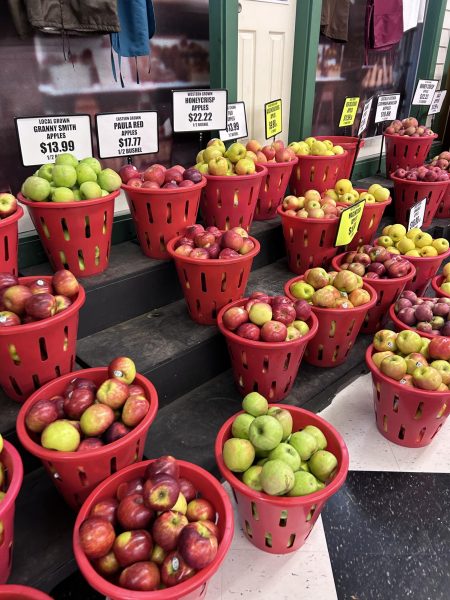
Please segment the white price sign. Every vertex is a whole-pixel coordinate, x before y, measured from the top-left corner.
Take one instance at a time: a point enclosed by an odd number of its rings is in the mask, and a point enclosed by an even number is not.
[[[64,153],[71,153],[79,160],[93,155],[90,119],[89,115],[59,115],[57,116],[23,117],[15,118],[16,127],[21,154],[23,166],[35,166],[54,161],[57,155]]]
[[[400,93],[395,94],[379,96],[378,99],[375,118],[375,123],[387,121],[392,121],[396,119],[398,109],[400,101]]]
[[[227,125],[225,130],[218,131],[221,141],[228,141],[234,139],[244,138],[248,135],[246,115],[245,104],[244,102],[235,102],[237,103],[228,104],[227,113]]]
[[[434,94],[436,90],[438,84],[438,80],[419,80],[414,96],[412,103],[412,105],[431,105]]]
[[[158,152],[158,120],[156,111],[138,111],[134,112],[112,113],[102,113],[96,115],[96,125],[99,150],[99,158],[107,158],[129,156],[140,154],[149,154]]]
[[[363,110],[359,127],[358,132],[358,136],[360,136],[367,128],[369,118],[372,106],[373,101],[373,97],[371,97],[365,104]]]
[[[174,132],[222,130],[227,128],[227,90],[183,90],[181,91],[173,91],[173,114]]]
[[[442,90],[440,91],[436,91],[434,94],[428,113],[428,115],[433,115],[439,113],[442,107],[443,102],[447,92],[447,90]]]
[[[408,231],[413,228],[420,228],[423,224],[425,212],[426,208],[427,198],[424,198],[411,207],[410,211],[408,225]]]

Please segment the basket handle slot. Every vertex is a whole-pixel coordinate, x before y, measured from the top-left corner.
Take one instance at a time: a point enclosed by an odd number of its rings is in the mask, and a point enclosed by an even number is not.
[[[227,283],[227,276],[226,272],[222,272],[221,279],[221,292],[225,292],[226,291]],[[201,274],[202,278],[202,290],[205,291],[206,291],[206,280],[205,283],[205,289],[203,289],[203,285],[204,273]]]
[[[70,371],[73,371],[74,363],[74,355],[71,355],[70,362]]]
[[[351,335],[352,332],[355,325],[356,320],[354,319],[353,319],[347,331],[346,335],[347,337]]]
[[[284,393],[287,393],[291,385],[292,380],[292,376],[291,378],[290,376],[284,390]]]
[[[230,228],[230,219],[227,215],[225,222],[225,230],[229,230]]]
[[[135,461],[133,462],[138,462],[139,460],[140,443],[140,439],[139,437],[136,444],[135,455]]]
[[[65,218],[62,218],[60,222],[61,224],[62,229],[64,238],[66,241],[70,241],[71,237],[70,238],[70,233],[68,228],[67,223]]]
[[[187,201],[185,202],[184,215],[184,221],[187,221],[188,217],[189,209],[189,201]]]
[[[0,521],[0,546],[2,546],[3,545],[5,540],[4,531],[4,526],[3,521]],[[8,564],[10,564],[9,561]]]
[[[78,261],[80,270],[83,271],[85,270],[85,263],[83,253],[83,251],[79,249],[77,253],[78,257]]]
[[[252,530],[250,525],[248,521],[246,520],[244,521],[245,525],[245,529],[247,534],[249,538],[252,538],[253,536]]]
[[[33,383],[35,390],[39,389],[40,386],[41,388],[41,382],[40,384],[39,378],[37,374],[33,374],[32,377]]]
[[[8,236],[5,236],[4,239],[4,257],[5,261],[8,261],[9,259],[9,249]]]
[[[253,389],[252,391],[258,392],[259,390],[258,386],[258,382],[256,381],[254,381],[253,385]],[[241,386],[242,388],[243,386],[243,382]],[[239,378],[242,379],[242,378],[243,377]]]
[[[374,224],[375,217],[374,214],[371,218],[371,219],[369,223],[369,229],[371,230]]]
[[[161,252],[165,252],[166,250],[166,246],[165,242],[164,235],[160,235],[159,242],[160,246],[160,250]]]
[[[211,315],[212,319],[216,319],[217,317],[217,305],[215,301],[211,304],[213,305],[211,311]]]
[[[222,208],[222,200],[220,187],[216,189],[216,194],[217,204],[218,208]]]
[[[59,365],[56,365],[55,367],[55,371],[56,377],[60,377],[61,375],[61,370]]]
[[[435,437],[442,427],[443,424],[441,423],[431,437],[432,440]]]
[[[89,484],[88,479],[86,473],[82,467],[78,467],[78,476],[82,487],[87,487]]]
[[[248,366],[246,353],[245,351],[241,351],[241,358],[242,366],[246,369],[248,369]]]
[[[354,342],[350,341],[347,348],[345,352],[345,357],[347,357],[347,356],[350,351],[352,347],[353,343]]]
[[[239,189],[235,189],[234,191],[233,200],[233,206],[237,207],[239,204]]]
[[[287,545],[287,548],[291,548],[294,544],[296,538],[296,534],[294,533],[292,533],[289,538]]]
[[[271,548],[272,546],[272,536],[270,532],[266,532],[265,535],[265,546]]]
[[[171,224],[172,222],[172,203],[168,202],[167,205],[167,216],[166,218],[167,224]]]
[[[415,420],[419,420],[422,418],[423,414],[423,409],[424,403],[422,402],[421,401],[418,405],[414,418]]]
[[[102,234],[106,234],[108,225],[108,216],[107,211],[104,211],[103,220]]]
[[[444,403],[439,411],[436,416],[437,419],[442,418],[447,408],[447,404],[445,403]]]
[[[292,243],[294,240],[294,234],[292,226],[291,228],[290,226],[288,234],[289,236],[289,241]]]
[[[146,204],[147,209],[147,213],[148,219],[150,224],[153,224],[153,217],[151,207],[151,205],[148,201]]]
[[[312,183],[314,180],[315,168],[313,167],[311,167],[309,175],[309,181]]]
[[[239,276],[238,286],[238,289],[241,288],[243,282],[244,270],[245,269],[242,269]]]
[[[145,231],[145,235],[147,247],[149,249],[151,248],[151,244],[149,236],[147,231]]]
[[[279,526],[282,527],[286,527],[288,518],[288,511],[286,510],[282,510],[280,514]]]
[[[14,377],[11,376],[9,377],[11,385],[16,393],[16,394],[21,396],[22,395],[22,391]]]
[[[200,300],[198,299],[196,299],[196,311],[199,313],[201,313],[201,307]]]
[[[88,240],[91,236],[91,233],[90,220],[89,216],[85,216],[85,236]]]
[[[239,227],[243,227],[243,224],[244,218],[242,215],[239,220]]]
[[[327,181],[330,167],[328,166],[326,166],[324,171],[323,178],[322,177],[323,182]],[[336,172],[337,174],[337,171]]]
[[[44,218],[40,216],[40,220],[41,224],[44,234],[47,239],[50,239],[50,233],[47,225]]]
[[[252,501],[251,504],[252,517],[257,521],[259,520],[259,516],[258,509],[256,503]]]
[[[66,351],[67,351],[68,347],[68,341],[69,343],[68,337],[69,333],[68,328],[68,326],[65,326],[64,329],[64,337],[63,350]]]
[[[313,517],[316,510],[316,506],[315,504],[311,506],[310,510],[307,515],[306,518],[306,522],[310,522]]]
[[[317,358],[318,360],[322,360],[323,358],[323,346],[321,343],[318,347]]]
[[[264,192],[268,192],[270,184],[270,181],[271,177],[269,173],[266,177]]]
[[[117,472],[117,460],[115,456],[111,458],[110,463],[110,474],[115,474],[113,473]]]
[[[186,271],[183,267],[183,274],[185,281],[187,290],[188,289],[190,289],[190,285],[188,276]]]
[[[308,231],[309,230],[305,229],[303,231],[303,245],[305,248],[308,247],[309,240],[308,239]]]
[[[330,338],[334,338],[336,331],[336,321],[334,320],[332,320],[330,324],[329,336]]]
[[[424,436],[426,431],[426,427],[423,427],[419,432],[417,439],[417,441],[419,444],[422,440]],[[435,434],[436,436],[437,430],[433,436],[433,438]],[[439,428],[438,429],[439,431]]]
[[[291,358],[291,352],[287,353],[285,361],[283,368],[284,371],[286,371],[289,367],[290,362]]]
[[[393,400],[393,412],[398,413],[399,400],[399,396],[396,394],[395,393]]]
[[[269,398],[271,398],[275,397],[276,393],[276,389],[277,383],[276,381],[272,381],[271,386],[269,392]]]
[[[405,434],[405,428],[402,424],[400,427],[400,429],[398,434],[398,438],[401,440],[404,440]]]
[[[96,266],[98,266],[100,262],[100,249],[98,245],[96,245],[94,251],[94,261]]]
[[[384,290],[380,290],[377,295],[377,299],[376,306],[379,306],[382,302],[382,301],[384,294]]]
[[[65,253],[63,251],[59,251],[60,259],[62,264],[65,269],[69,270],[69,265],[68,265]]]
[[[265,373],[268,371],[269,367],[269,359],[268,355],[266,355],[263,357],[263,361],[262,372]]]
[[[41,358],[42,361],[46,361],[48,358],[48,354],[46,346],[46,342],[44,337],[40,337],[39,340],[39,346]]]
[[[8,350],[10,357],[15,365],[18,366],[21,364],[21,360],[16,348],[17,347],[13,344],[8,344]]]
[[[321,233],[320,241],[319,242],[319,246],[322,247],[324,246],[325,237],[326,233],[326,231],[324,228]]]
[[[336,345],[334,353],[333,352],[332,362],[335,362],[337,359],[339,353],[340,345]]]

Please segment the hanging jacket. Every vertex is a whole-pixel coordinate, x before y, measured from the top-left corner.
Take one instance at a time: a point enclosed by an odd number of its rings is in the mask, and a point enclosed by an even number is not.
[[[340,42],[344,42],[348,41],[348,26],[349,18],[350,0],[322,0],[321,25],[321,33],[329,38]]]
[[[369,50],[384,51],[392,49],[395,45],[399,43],[403,35],[403,4],[402,0],[367,0],[365,28],[365,37],[366,65]]]

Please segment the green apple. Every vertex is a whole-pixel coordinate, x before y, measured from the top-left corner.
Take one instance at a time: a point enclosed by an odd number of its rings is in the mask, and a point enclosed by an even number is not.
[[[107,191],[110,193],[120,188],[122,183],[120,176],[113,169],[107,168],[101,171],[97,176],[97,181],[101,188],[102,189]]]
[[[440,374],[442,379],[442,383],[446,385],[450,385],[450,365],[448,361],[444,360],[435,360],[429,365],[436,369]]]
[[[251,414],[244,413],[237,416],[234,420],[232,426],[232,435],[236,438],[249,439],[248,433],[251,424],[254,418]]]
[[[54,187],[63,187],[72,188],[76,184],[77,180],[77,173],[74,167],[70,165],[64,164],[56,164],[52,172]]]
[[[251,392],[245,396],[242,402],[242,407],[244,411],[255,417],[261,416],[267,414],[269,406],[267,401],[262,395],[257,392]]]
[[[301,462],[300,457],[298,453],[293,446],[287,443],[282,442],[275,448],[270,452],[269,457],[270,460],[280,460],[284,462],[289,465],[294,472],[298,470]]]
[[[301,461],[300,467],[299,470],[306,471],[306,472],[310,472],[309,466],[307,461]]]
[[[249,175],[255,173],[256,170],[255,163],[251,158],[243,158],[238,161],[235,165],[235,173],[238,175]]]
[[[257,491],[261,491],[263,490],[260,477],[262,470],[262,466],[256,465],[252,466],[243,473],[242,478],[243,483],[244,483],[251,488]]]
[[[269,450],[263,450],[256,448],[255,449],[255,456],[258,458],[266,458],[269,456],[270,452]]]
[[[292,489],[288,492],[288,496],[304,496],[316,492],[318,488],[317,483],[318,483],[316,477],[310,473],[302,470],[301,470],[294,473],[294,485]]]
[[[304,431],[300,431],[292,434],[289,440],[289,444],[293,446],[299,454],[302,461],[307,461],[317,450],[317,441],[315,437],[309,433]]]
[[[255,456],[255,450],[252,444],[249,440],[238,438],[230,438],[225,443],[223,449],[223,459],[228,469],[234,472],[245,472],[253,463]]]
[[[37,172],[37,176],[38,176],[45,179],[50,182],[52,182],[52,174],[54,166],[54,164],[52,163],[43,164]]]
[[[315,291],[314,287],[307,283],[303,281],[299,281],[294,283],[290,287],[290,291],[293,296],[298,299],[302,299],[310,301]]]
[[[89,157],[82,159],[79,164],[86,164],[94,171],[96,175],[98,175],[102,169],[101,164],[99,160],[93,157]]]
[[[102,197],[102,189],[97,183],[93,182],[86,182],[81,184],[80,188],[80,192],[81,198],[86,199],[94,199]]]
[[[105,190],[102,189],[101,192],[101,197],[104,197],[109,195],[109,192]]]
[[[267,462],[270,460],[268,459],[270,458],[266,457],[258,460],[256,464],[258,466],[262,466]]]
[[[284,462],[280,460],[269,460],[263,465],[260,477],[261,484],[264,492],[271,495],[283,495],[289,492],[293,487],[295,482],[294,473],[290,467]]]
[[[253,446],[262,450],[273,450],[281,442],[283,435],[283,428],[279,421],[274,417],[268,415],[264,415],[255,418],[251,424],[249,430],[249,439]]]
[[[301,336],[302,336],[306,335],[309,331],[310,329],[308,325],[305,321],[299,320],[295,320],[292,324],[292,326],[300,332]]]
[[[421,353],[427,360],[429,357],[428,347],[431,341],[430,339],[426,338],[422,338],[422,342],[420,352],[419,350],[420,355]]]
[[[68,165],[74,167],[78,166],[78,161],[74,155],[69,153],[62,153],[56,157],[55,162],[56,165]]]
[[[204,175],[209,173],[208,167],[208,163],[204,162],[202,163],[197,163],[194,168],[198,170],[200,173]]]
[[[209,163],[211,160],[220,158],[224,157],[222,152],[218,146],[214,145],[215,146],[210,146],[206,148],[203,152],[203,161]]]
[[[422,344],[422,338],[417,332],[408,330],[404,330],[399,332],[396,339],[397,348],[403,353],[407,354],[420,352]]]
[[[74,201],[79,201],[83,198],[81,198],[81,194],[79,189],[73,189],[72,191],[73,193]]]
[[[319,450],[313,454],[309,461],[309,467],[312,474],[321,482],[325,482],[331,478],[337,467],[338,463],[337,458],[333,454],[326,450]]]
[[[213,138],[207,143],[207,147],[212,147],[210,146],[217,147],[218,147],[222,154],[225,153],[226,149],[224,144],[223,141],[218,138]]]
[[[43,431],[41,437],[41,444],[44,448],[67,452],[72,452],[76,451],[80,443],[80,435],[76,427],[75,427],[67,420],[60,419],[50,423]]]
[[[269,407],[268,414],[274,417],[281,423],[283,430],[283,435],[282,440],[283,442],[291,435],[293,426],[293,421],[291,413],[286,409],[280,408],[275,406]]]
[[[234,142],[236,143],[231,144],[225,153],[225,157],[230,159],[232,163],[236,164],[241,159],[245,158],[247,152],[245,146],[238,142]]]
[[[34,201],[45,201],[50,194],[51,187],[49,182],[45,179],[35,176],[29,176],[25,181],[22,186],[22,194],[27,198]]]
[[[84,163],[80,163],[76,168],[77,177],[77,181],[78,185],[80,185],[85,182],[97,182],[97,176],[95,172],[88,164]]]
[[[327,440],[325,436],[321,430],[317,427],[312,425],[308,425],[302,430],[312,435],[316,439],[317,445],[318,450],[322,450],[326,449],[327,445]]]
[[[73,192],[70,188],[62,187],[58,187],[53,190],[51,198],[53,202],[69,202],[74,201],[74,196]]]
[[[226,159],[220,155],[221,156],[215,157],[208,161],[208,173],[214,176],[226,176],[228,169],[228,165]]]

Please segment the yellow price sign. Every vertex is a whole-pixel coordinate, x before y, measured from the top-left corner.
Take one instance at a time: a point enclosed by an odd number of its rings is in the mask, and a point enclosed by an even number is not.
[[[356,203],[343,210],[340,218],[338,230],[336,238],[335,246],[347,245],[352,241],[358,229],[362,216],[365,205],[365,200],[361,200]]]
[[[340,118],[339,127],[344,127],[353,125],[355,120],[359,104],[360,97],[347,97],[345,100],[341,116]]]
[[[282,100],[278,99],[265,104],[265,133],[266,139],[273,137],[277,135],[282,132]]]

